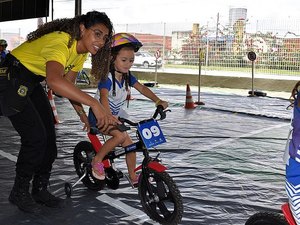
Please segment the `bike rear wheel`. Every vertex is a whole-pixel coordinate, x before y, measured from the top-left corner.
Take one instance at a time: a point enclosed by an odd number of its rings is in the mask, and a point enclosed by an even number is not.
[[[77,173],[80,178],[84,175],[85,171],[87,172],[84,178],[81,180],[84,185],[88,188],[95,191],[98,191],[103,189],[105,185],[105,180],[102,181],[97,179],[93,177],[92,172],[91,162],[94,156],[95,156],[95,152],[93,147],[91,143],[87,141],[80,141],[75,147],[73,154],[73,159],[75,168]]]
[[[260,212],[253,215],[246,221],[245,225],[289,225],[287,221],[285,220],[284,216],[278,213],[262,212]]]
[[[147,177],[143,178],[143,172],[140,177],[138,190],[142,205],[144,210],[149,217],[155,221],[159,222],[161,224],[179,224],[181,221],[183,213],[183,206],[182,197],[178,188],[173,180],[168,173],[164,172],[159,172],[149,169],[149,173],[147,173]]]

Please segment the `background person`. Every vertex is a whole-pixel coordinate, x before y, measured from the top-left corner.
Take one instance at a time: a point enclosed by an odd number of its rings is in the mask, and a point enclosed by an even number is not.
[[[0,65],[2,64],[6,56],[6,55],[10,52],[6,49],[8,45],[6,40],[2,39],[0,39]]]
[[[300,93],[299,91],[300,81],[296,83],[296,84],[292,91],[291,98],[293,108],[292,129],[292,137],[289,143],[289,158],[287,162],[286,169],[286,190],[289,200],[289,205],[295,220],[298,225],[300,225],[300,209],[298,204],[300,197]]]
[[[122,117],[126,117],[126,112],[124,111],[125,101],[129,99],[130,91],[130,87],[134,87],[138,91],[146,97],[152,100],[157,105],[161,105],[165,108],[168,108],[168,103],[160,99],[147,87],[138,82],[138,81],[129,71],[133,64],[134,60],[134,53],[137,52],[142,45],[135,37],[127,33],[116,33],[113,37],[111,52],[111,65],[107,80],[99,82],[97,92],[95,96],[105,108],[109,112],[117,118],[118,116]],[[121,132],[116,129],[112,129],[107,133],[113,137],[108,139],[101,148],[101,149],[94,158],[92,162],[93,168],[93,175],[100,180],[105,179],[105,175],[102,161],[106,154],[112,150],[117,146],[125,147],[133,143],[127,132]],[[134,186],[137,182],[137,177],[134,171],[136,163],[136,152],[132,152],[125,155],[130,179]],[[92,111],[90,109],[89,117],[91,125],[94,126],[95,122],[95,118]]]
[[[21,146],[16,165],[16,175],[14,184],[8,200],[18,206],[22,211],[35,213],[40,211],[40,207],[37,203],[43,204],[49,207],[62,207],[62,200],[48,192],[48,186],[53,163],[57,155],[56,137],[53,114],[48,98],[40,82],[46,79],[48,85],[53,91],[70,100],[84,125],[84,129],[89,130],[89,125],[87,117],[83,109],[82,104],[90,106],[96,116],[97,125],[100,130],[105,131],[108,125],[116,122],[115,118],[108,114],[99,102],[79,89],[74,84],[77,73],[81,70],[88,53],[92,53],[92,74],[98,79],[105,78],[109,69],[109,61],[110,43],[113,27],[111,22],[105,13],[94,11],[69,19],[58,19],[41,26],[36,30],[28,34],[26,41],[6,55],[6,62],[9,68],[8,85],[6,89],[0,93],[0,104],[3,115],[7,116],[21,138]],[[33,177],[31,195],[28,188]]]

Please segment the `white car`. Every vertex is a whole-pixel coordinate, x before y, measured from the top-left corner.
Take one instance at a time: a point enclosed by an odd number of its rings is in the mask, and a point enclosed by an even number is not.
[[[156,59],[153,55],[148,52],[136,52],[135,55],[135,57],[133,65],[136,66],[141,66],[145,68],[154,67],[156,66]],[[157,59],[157,64],[158,68],[162,66],[162,59],[160,58]]]

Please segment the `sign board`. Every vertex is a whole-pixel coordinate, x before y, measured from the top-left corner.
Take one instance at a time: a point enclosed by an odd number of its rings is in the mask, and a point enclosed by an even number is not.
[[[140,134],[144,142],[146,148],[150,148],[163,143],[166,142],[165,138],[159,125],[157,121],[153,119],[139,124],[138,125],[138,131]]]
[[[248,56],[247,54],[249,60],[251,61],[255,61],[256,59],[256,53],[252,51],[248,52]]]

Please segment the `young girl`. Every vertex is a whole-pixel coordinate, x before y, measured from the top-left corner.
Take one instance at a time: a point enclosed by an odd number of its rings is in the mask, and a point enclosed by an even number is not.
[[[290,208],[297,224],[300,225],[300,207],[299,203],[300,195],[300,93],[299,91],[300,81],[296,83],[296,84],[292,91],[291,98],[290,98],[292,102],[293,106],[292,132],[292,137],[289,143],[289,158],[286,164],[286,191],[288,195],[289,199]]]
[[[124,113],[126,114],[123,108],[130,93],[129,87],[133,87],[145,96],[155,102],[155,105],[161,105],[165,108],[168,108],[168,103],[160,99],[147,87],[139,83],[137,79],[129,71],[134,61],[134,53],[137,52],[142,45],[135,37],[127,33],[116,33],[113,37],[111,52],[111,67],[110,72],[106,81],[101,81],[98,85],[98,89],[95,96],[105,108],[113,115],[117,117],[124,117]],[[101,180],[105,179],[105,175],[102,161],[106,154],[112,150],[117,146],[125,147],[133,143],[127,132],[121,132],[113,128],[108,134],[112,137],[105,142],[101,149],[94,158],[92,162],[92,170],[94,177]],[[137,184],[138,177],[135,173],[134,170],[136,163],[136,156],[135,152],[132,152],[126,155],[126,160],[129,176],[133,186]],[[89,117],[91,126],[96,122],[90,109]]]

